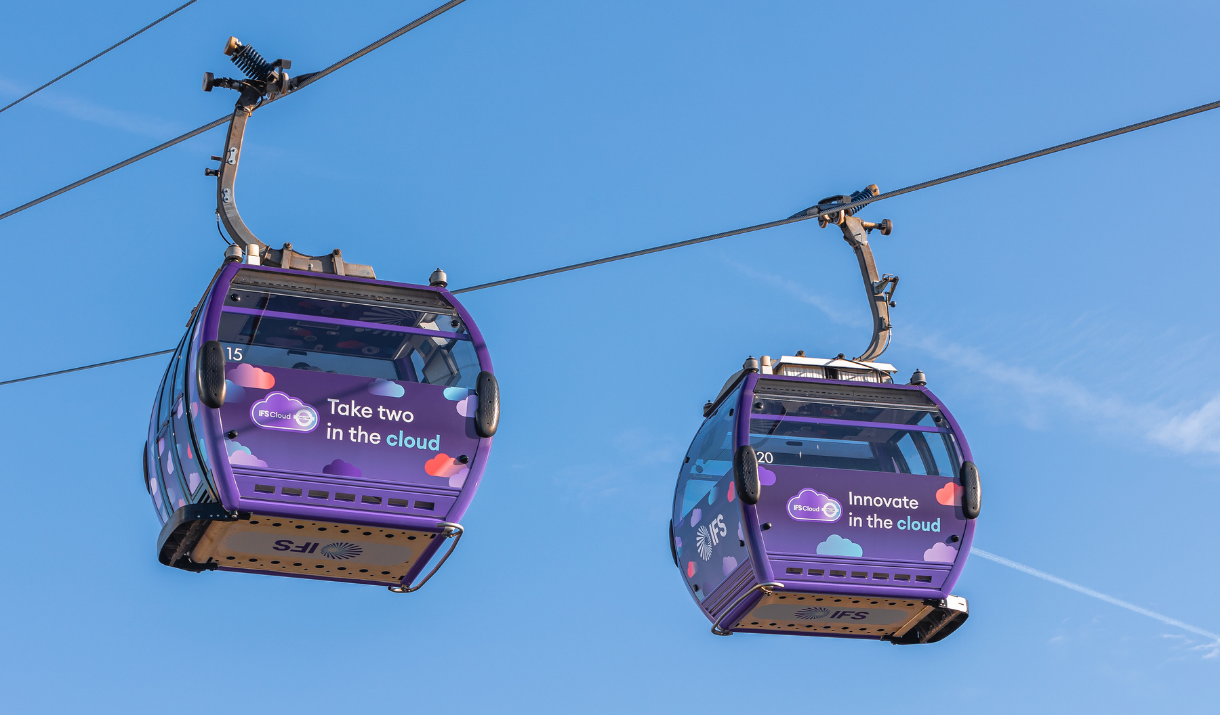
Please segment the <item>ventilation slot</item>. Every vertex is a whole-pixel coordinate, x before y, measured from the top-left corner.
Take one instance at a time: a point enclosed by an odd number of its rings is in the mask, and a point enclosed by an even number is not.
[[[829,574],[832,577],[846,577],[846,572],[839,570],[830,570]]]
[[[316,490],[308,490],[308,498],[323,499],[329,499],[329,492]]]
[[[350,502],[355,502],[355,494],[335,493],[335,499],[339,501]]]
[[[267,493],[271,494],[275,493],[275,487],[271,485],[254,484],[254,491],[260,493]]]
[[[415,508],[417,509],[431,511],[435,509],[435,503],[431,502],[419,501],[415,501]]]
[[[910,574],[894,574],[894,580],[899,581],[910,581]]]
[[[824,576],[824,569],[808,569],[808,575],[817,576]]]
[[[889,580],[889,574],[883,573],[873,573],[872,577],[876,580]]]
[[[361,498],[361,502],[367,504],[372,504],[379,505],[383,502],[381,497],[364,495]]]
[[[852,578],[868,578],[868,572],[857,572],[853,571],[851,574]]]
[[[925,575],[916,575],[915,578],[917,582],[930,583],[931,581],[931,576]]]
[[[409,507],[409,500],[391,498],[387,500],[389,505],[395,507],[405,508]]]
[[[804,572],[802,568],[786,567],[786,573],[791,574],[800,575]]]
[[[288,487],[282,487],[280,492],[284,495],[299,497],[302,495],[302,490],[298,488]]]

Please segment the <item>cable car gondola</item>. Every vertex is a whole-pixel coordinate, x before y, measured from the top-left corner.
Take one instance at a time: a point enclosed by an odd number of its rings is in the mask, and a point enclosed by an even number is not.
[[[832,213],[822,224],[837,223],[857,254],[873,310],[874,330],[869,348],[858,358],[811,359],[802,352],[776,360],[750,358],[704,409],[705,420],[689,448],[676,485],[670,529],[671,553],[688,589],[718,635],[754,632],[887,640],[897,644],[937,642],[956,630],[968,617],[967,601],[951,593],[966,561],[980,508],[979,474],[962,430],[944,404],[927,388],[923,372],[916,371],[909,385],[893,384],[894,366],[875,361],[889,343],[889,314],[897,277],[877,275],[866,233],[877,227],[888,235],[892,225],[865,223],[846,210]],[[820,212],[879,194],[873,186],[854,195],[826,198],[815,209]]]
[[[235,242],[193,314],[159,389],[144,452],[145,483],[163,526],[157,546],[161,563],[188,571],[227,570],[388,586],[397,593],[417,590],[443,565],[464,531],[459,522],[479,485],[499,419],[498,386],[483,338],[468,312],[446,289],[447,277],[438,268],[426,286],[378,281],[371,267],[345,262],[339,250],[321,257],[268,248],[248,230],[236,209],[234,185],[246,120],[261,101],[297,86],[287,75],[288,61],[268,62],[232,37],[225,50],[249,77],[238,81],[205,76],[205,90],[220,86],[241,90],[219,169],[206,172],[217,177],[218,214]],[[447,541],[446,553],[426,576],[419,575]]]

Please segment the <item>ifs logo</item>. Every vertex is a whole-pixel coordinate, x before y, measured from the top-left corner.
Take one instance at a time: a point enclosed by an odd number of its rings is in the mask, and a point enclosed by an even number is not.
[[[325,558],[337,560],[347,560],[360,556],[363,552],[362,547],[356,544],[345,542],[332,542],[325,545],[319,550],[320,542],[306,542],[297,546],[292,540],[284,539],[276,541],[272,548],[277,551],[288,551],[296,553],[311,554],[317,552]]]
[[[701,558],[705,561],[710,560],[714,546],[718,544],[719,539],[727,534],[727,529],[722,514],[718,514],[716,518],[710,524],[699,526],[696,535],[696,545]]]
[[[787,507],[788,514],[792,519],[800,521],[811,521],[832,523],[837,521],[842,513],[840,502],[825,494],[809,488],[805,488],[788,500]]]
[[[311,432],[317,427],[318,421],[317,411],[313,407],[298,399],[277,391],[269,393],[264,399],[255,402],[251,407],[250,414],[252,421],[259,427],[265,429],[306,433]]]
[[[806,607],[796,611],[795,616],[800,619],[807,620],[820,620],[824,619],[839,620],[846,618],[854,620],[863,620],[867,618],[870,612],[868,611],[836,611],[832,613],[830,609],[819,607]]]

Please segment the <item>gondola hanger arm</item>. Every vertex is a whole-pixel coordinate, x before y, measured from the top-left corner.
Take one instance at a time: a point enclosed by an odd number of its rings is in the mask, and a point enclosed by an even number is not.
[[[315,256],[297,253],[287,241],[281,249],[273,249],[256,237],[243,220],[238,209],[235,184],[247,124],[254,111],[266,103],[287,95],[308,81],[315,73],[310,73],[294,78],[287,74],[292,62],[283,58],[268,63],[252,46],[243,44],[235,37],[230,37],[223,52],[247,75],[245,79],[217,78],[210,72],[204,74],[203,89],[208,92],[217,87],[235,90],[240,93],[230,120],[223,153],[211,159],[221,163],[217,169],[207,168],[204,175],[217,177],[217,214],[235,245],[244,252],[248,263],[312,272],[370,278],[376,277],[372,266],[345,262],[340,249],[334,249],[329,255]],[[230,259],[241,258],[235,250],[231,249]]]
[[[848,196],[842,195],[824,198],[814,207],[798,214],[819,213],[818,221],[821,228],[833,224],[839,226],[847,243],[851,246],[856,255],[870,305],[873,322],[872,336],[867,349],[853,360],[867,362],[877,359],[887,348],[891,338],[892,327],[888,310],[896,305],[892,298],[900,278],[891,274],[879,275],[867,235],[874,230],[879,230],[882,235],[890,235],[893,225],[891,219],[885,219],[878,223],[864,221],[853,215],[864,206],[850,206],[855,203],[879,196],[881,192],[875,183],[867,187]],[[844,206],[839,210],[835,210],[836,206]]]

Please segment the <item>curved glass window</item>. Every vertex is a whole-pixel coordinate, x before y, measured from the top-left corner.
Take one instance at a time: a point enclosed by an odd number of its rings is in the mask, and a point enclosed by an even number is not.
[[[911,406],[900,406],[829,401],[786,400],[756,395],[753,407],[753,414],[760,415],[795,416],[846,421],[868,422],[935,427],[946,426],[942,417],[935,407],[922,408]]]
[[[836,424],[830,421],[813,422],[755,418],[751,420],[751,444],[759,454],[760,463],[853,470],[935,475],[953,477],[957,472],[956,450],[951,434],[946,431],[906,430],[902,425],[878,423],[874,426],[863,425]]]
[[[474,388],[479,371],[478,359],[472,343],[465,334],[404,327],[388,328],[331,323],[277,315],[255,314],[226,310],[221,316],[219,336],[229,362],[247,362],[260,365],[461,387]]]
[[[735,412],[738,405],[740,387],[721,402],[719,407],[704,423],[692,443],[681,470],[674,499],[673,544],[684,576],[694,596],[701,601],[749,558],[742,533],[740,508],[735,495],[732,464],[734,449]]]

